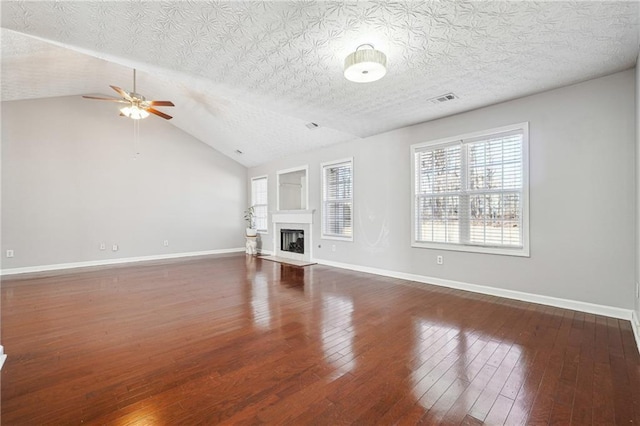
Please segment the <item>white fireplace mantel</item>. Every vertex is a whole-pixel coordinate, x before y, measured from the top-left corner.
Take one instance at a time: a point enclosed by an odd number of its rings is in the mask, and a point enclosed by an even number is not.
[[[313,215],[316,210],[282,210],[276,212],[272,214],[272,223],[284,223],[307,224],[313,224]]]

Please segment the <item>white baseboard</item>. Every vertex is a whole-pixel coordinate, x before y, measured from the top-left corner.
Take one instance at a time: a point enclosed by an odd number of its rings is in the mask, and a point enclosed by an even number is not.
[[[633,312],[632,310],[632,315],[631,324],[638,348],[639,354],[640,352],[640,318],[638,312],[634,310]]]
[[[5,269],[0,271],[0,276],[14,275],[19,274],[60,270],[110,265],[149,261],[170,259],[228,253],[244,252],[246,248],[242,247],[243,248],[222,249],[193,252],[177,253],[158,255],[101,260],[58,264],[43,265],[39,266]]]
[[[270,256],[274,255],[274,252],[269,250],[258,250],[260,256],[261,255],[266,255]]]
[[[627,320],[632,320],[632,310],[572,300],[534,294],[479,285],[445,279],[387,270],[363,266],[330,261],[319,259],[313,259],[319,264],[373,274],[451,288],[523,301],[546,305]],[[636,342],[639,343],[638,334],[636,334]]]
[[[2,345],[0,345],[0,370],[1,370],[3,365],[6,360],[7,356],[8,355],[4,354],[4,349]]]

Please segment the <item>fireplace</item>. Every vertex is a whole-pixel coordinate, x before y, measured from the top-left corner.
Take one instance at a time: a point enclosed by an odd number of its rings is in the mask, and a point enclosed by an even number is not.
[[[304,254],[304,230],[296,229],[280,229],[281,243],[280,250],[293,253]]]
[[[314,210],[303,210],[295,211],[281,211],[272,213],[273,231],[273,256],[306,262],[310,262],[313,254],[313,231],[312,227]]]

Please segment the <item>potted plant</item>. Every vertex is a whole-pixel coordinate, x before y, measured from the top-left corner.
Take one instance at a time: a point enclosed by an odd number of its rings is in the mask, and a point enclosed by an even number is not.
[[[244,218],[247,223],[246,233],[246,237],[247,236],[253,237],[257,235],[257,231],[254,227],[254,222],[255,224],[254,217],[255,219],[254,207],[249,207],[244,213]]]

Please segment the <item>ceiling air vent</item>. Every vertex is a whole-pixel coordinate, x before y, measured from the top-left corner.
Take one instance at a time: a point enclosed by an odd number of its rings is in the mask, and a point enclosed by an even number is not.
[[[316,123],[312,122],[308,123],[307,122],[306,126],[308,129],[313,130],[319,127],[320,126]]]
[[[433,98],[429,99],[429,102],[436,104],[438,104],[458,99],[456,95],[452,93],[448,93],[446,94],[440,95]]]

